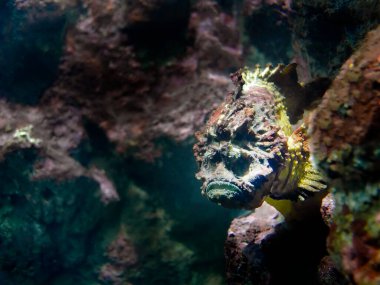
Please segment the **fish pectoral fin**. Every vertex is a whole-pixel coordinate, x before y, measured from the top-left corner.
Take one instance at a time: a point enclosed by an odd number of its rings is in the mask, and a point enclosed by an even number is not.
[[[275,208],[284,216],[289,216],[290,214],[293,210],[293,201],[289,200],[280,200],[274,199],[268,196],[263,200]]]
[[[327,185],[322,174],[314,168],[311,164],[312,163],[308,163],[306,164],[304,173],[302,177],[299,181],[297,187],[307,191],[306,193],[309,192],[319,192],[325,190],[327,187]]]

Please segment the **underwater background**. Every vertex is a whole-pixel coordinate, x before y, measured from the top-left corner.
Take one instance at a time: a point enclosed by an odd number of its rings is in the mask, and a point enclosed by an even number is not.
[[[380,64],[380,1],[317,0],[0,0],[0,285],[114,285],[163,284],[167,285],[276,284],[380,284],[380,186],[377,172],[380,168],[379,124]],[[257,222],[246,211],[226,209],[210,202],[200,194],[201,182],[196,179],[197,165],[193,152],[194,134],[203,127],[213,111],[233,89],[230,74],[245,66],[297,63],[298,81],[305,83],[324,77],[332,82],[313,116],[312,142],[316,164],[327,174],[336,206],[327,227],[319,217],[302,221],[292,230],[267,245],[255,244],[251,235],[261,231],[253,226]],[[322,211],[333,211],[327,205]]]

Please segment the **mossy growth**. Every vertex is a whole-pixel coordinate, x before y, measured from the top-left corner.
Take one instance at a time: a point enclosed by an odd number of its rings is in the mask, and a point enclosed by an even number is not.
[[[36,151],[29,149],[8,154],[5,159],[0,165],[0,178],[2,182],[0,188],[0,277],[3,285],[22,284],[28,285],[55,284],[54,279],[65,272],[75,272],[82,274],[93,271],[94,260],[89,260],[89,256],[99,262],[102,258],[102,248],[96,249],[96,228],[101,218],[105,213],[105,208],[96,195],[99,185],[85,177],[59,182],[51,180],[31,181],[32,166],[37,156]],[[98,254],[92,255],[96,250]]]
[[[102,227],[110,229],[110,225],[119,230],[121,224],[126,233],[133,242],[139,255],[137,265],[126,270],[125,279],[134,284],[163,284],[188,285],[211,284],[209,280],[215,280],[215,285],[220,285],[224,276],[224,263],[223,250],[225,235],[231,220],[238,213],[211,204],[196,191],[200,186],[194,175],[196,165],[189,142],[180,145],[165,139],[158,140],[156,144],[164,153],[153,163],[149,163],[122,156],[114,152],[114,145],[108,141],[103,131],[88,120],[85,124],[88,138],[76,149],[72,151],[72,156],[87,167],[94,165],[105,170],[117,189],[121,200],[114,206],[112,215],[105,218],[108,224]]]

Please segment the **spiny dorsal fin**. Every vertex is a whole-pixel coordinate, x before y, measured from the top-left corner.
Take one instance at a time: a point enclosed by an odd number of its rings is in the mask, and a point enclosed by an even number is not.
[[[244,82],[247,83],[247,82],[254,83],[259,79],[266,82],[271,83],[276,86],[276,87],[280,93],[284,98],[284,103],[287,109],[287,114],[291,123],[296,123],[303,113],[303,111],[299,107],[299,100],[302,100],[302,92],[303,88],[298,82],[298,78],[296,70],[296,65],[297,64],[293,63],[288,65],[280,64],[273,68],[271,64],[269,64],[263,69],[258,65],[256,65],[254,70],[250,71],[246,68],[240,71]]]
[[[282,84],[285,80],[288,84],[300,85],[298,83],[298,77],[296,67],[297,69],[297,65],[296,63],[292,63],[287,65],[279,64],[278,66],[279,68],[274,70],[268,80],[278,84]],[[275,82],[278,80],[280,82]]]
[[[298,82],[297,67],[297,63],[292,63],[288,65],[280,64],[273,68],[271,64],[267,64],[265,68],[261,68],[260,65],[256,65],[253,71],[250,72],[246,67],[231,75],[231,77],[236,86],[242,86],[246,82],[254,82],[258,79],[274,84],[284,98],[284,104],[286,107],[290,123],[294,124],[301,119],[305,109],[307,109],[318,99],[323,95],[330,83],[329,79],[318,79],[303,86]],[[239,88],[235,95],[235,99],[239,97],[240,92]]]
[[[289,117],[290,123],[294,124],[302,117],[304,110],[308,109],[319,99],[320,99],[327,89],[331,82],[328,78],[319,78],[303,86],[298,82],[297,67],[297,63],[292,63],[288,65],[278,65],[272,72],[267,80],[275,84],[277,88],[279,88],[281,93],[285,98],[285,104],[287,108],[287,113]]]

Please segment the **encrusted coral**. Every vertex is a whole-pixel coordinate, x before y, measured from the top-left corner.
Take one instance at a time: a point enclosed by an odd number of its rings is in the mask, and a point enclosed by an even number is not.
[[[301,114],[305,105],[304,97],[306,89],[298,84],[294,64],[287,66],[280,65],[273,69],[268,66],[262,71],[258,66],[255,71],[243,70],[233,74],[232,78],[236,86],[235,92],[229,95],[223,104],[213,113],[204,130],[197,134],[198,143],[194,147],[194,152],[200,167],[200,172],[196,175],[203,180],[202,193],[213,201],[227,207],[244,208],[250,209],[260,206],[266,196],[277,199],[302,197],[307,196],[309,192],[316,192],[324,189],[325,185],[321,176],[311,165],[304,125],[299,126],[294,132],[291,123],[295,121]]]
[[[342,67],[339,74],[325,95],[322,102],[312,116],[310,133],[312,138],[310,146],[316,164],[330,177],[331,189],[335,203],[335,207],[329,239],[329,251],[334,261],[349,278],[353,284],[379,284],[380,280],[380,181],[379,177],[380,163],[380,47],[380,26],[368,34],[362,45],[346,62]]]

